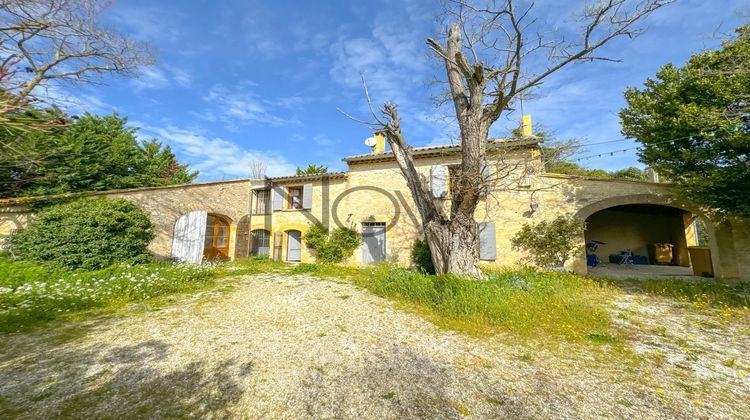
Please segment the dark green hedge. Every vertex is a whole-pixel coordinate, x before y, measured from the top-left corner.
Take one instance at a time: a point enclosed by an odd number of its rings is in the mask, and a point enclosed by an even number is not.
[[[152,224],[145,213],[135,203],[122,199],[96,198],[98,199],[82,199],[50,207],[39,212],[32,220],[29,226],[11,238],[11,251],[16,257],[58,268],[95,270],[106,267],[118,262],[142,263],[151,259],[146,247],[154,237]]]

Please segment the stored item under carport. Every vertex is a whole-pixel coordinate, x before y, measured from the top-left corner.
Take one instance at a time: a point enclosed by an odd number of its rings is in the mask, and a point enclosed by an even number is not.
[[[654,243],[654,263],[661,265],[671,265],[673,257],[673,249],[674,245],[667,243]]]

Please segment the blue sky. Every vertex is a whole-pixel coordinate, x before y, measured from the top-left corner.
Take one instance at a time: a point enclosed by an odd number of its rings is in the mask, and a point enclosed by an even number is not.
[[[226,1],[182,0],[163,1],[121,0],[105,13],[110,24],[134,38],[148,42],[156,52],[157,64],[135,79],[109,78],[103,86],[80,87],[67,93],[79,99],[74,112],[87,111],[103,114],[115,111],[128,118],[144,137],[156,137],[172,147],[180,159],[201,171],[200,181],[248,177],[248,162],[255,158],[269,161],[269,175],[291,174],[295,167],[311,163],[327,165],[332,170],[344,170],[343,156],[368,152],[362,141],[370,135],[366,128],[342,116],[336,108],[364,117],[367,113],[359,76],[363,72],[375,101],[393,100],[401,106],[404,131],[413,146],[449,143],[452,130],[431,103],[435,88],[429,81],[441,74],[442,66],[429,56],[424,40],[438,31],[434,17],[440,10],[436,1],[421,0],[347,1]],[[647,31],[637,39],[615,41],[602,52],[608,56],[624,60],[620,63],[600,62],[570,66],[550,79],[524,103],[524,111],[562,138],[579,138],[586,144],[621,139],[617,111],[625,104],[621,94],[627,86],[639,86],[664,63],[683,64],[692,53],[718,46],[715,31],[729,32],[743,21],[740,12],[745,0],[681,0],[654,13],[642,25]],[[579,11],[583,2],[575,0],[537,1],[536,14],[551,31],[564,31],[574,24],[570,11]],[[637,164],[635,151],[586,160],[587,166],[614,169]],[[501,117],[491,133],[501,137],[518,124],[518,112]],[[634,146],[632,141],[588,147],[583,156]]]

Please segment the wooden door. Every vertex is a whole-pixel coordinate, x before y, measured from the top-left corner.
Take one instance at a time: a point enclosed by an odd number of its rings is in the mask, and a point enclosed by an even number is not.
[[[204,248],[204,257],[208,260],[225,260],[229,259],[229,231],[230,233],[229,223],[222,217],[214,215],[207,215],[205,235]]]

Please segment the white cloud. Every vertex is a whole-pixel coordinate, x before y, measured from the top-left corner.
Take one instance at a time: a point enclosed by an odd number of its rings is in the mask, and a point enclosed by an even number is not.
[[[421,26],[421,22],[417,23],[401,15],[395,16],[380,12],[375,18],[370,33],[365,36],[354,36],[343,31],[336,42],[331,45],[330,50],[333,62],[330,72],[333,79],[346,87],[361,90],[361,74],[364,76],[373,99],[377,103],[392,101],[404,106],[414,102],[415,93],[421,96],[427,96],[425,90],[430,68],[427,61],[426,49],[424,45],[425,35],[412,28]]]
[[[50,105],[54,105],[71,115],[80,115],[87,112],[100,115],[109,114],[117,111],[117,107],[106,102],[94,93],[85,87],[81,86],[77,87],[75,94],[71,92],[69,88],[63,87],[56,85],[51,85],[46,87],[44,93],[40,94],[43,98],[43,102]]]
[[[276,115],[281,112],[277,109],[282,105],[289,106],[295,101],[285,97],[278,103],[271,100],[263,100],[249,88],[256,86],[251,82],[245,82],[239,84],[232,90],[221,84],[214,85],[202,99],[214,107],[203,114],[206,120],[224,122],[231,128],[244,124],[260,123],[275,126],[300,124],[294,116],[283,117]]]
[[[332,139],[325,135],[317,135],[313,137],[313,140],[317,145],[322,146],[332,146],[336,145],[340,143],[340,141],[336,139]]]
[[[143,126],[140,135],[144,137],[154,136],[164,141],[172,147],[182,158],[190,163],[191,167],[201,172],[201,179],[244,178],[249,177],[250,167],[250,162],[254,160],[262,160],[268,163],[267,176],[279,176],[293,174],[296,167],[281,153],[240,148],[236,143],[217,137],[209,137],[194,131],[171,126],[162,127]],[[138,122],[134,122],[130,125],[138,126]]]
[[[137,91],[148,89],[161,89],[177,85],[184,88],[190,87],[192,83],[192,76],[183,68],[172,65],[159,66],[161,67],[153,66],[142,68],[137,78],[133,79],[132,82]]]
[[[109,15],[110,18],[119,25],[128,28],[128,32],[137,39],[150,42],[167,40],[173,42],[178,41],[181,37],[181,33],[177,28],[184,15],[179,12],[175,7],[164,9],[153,7],[130,7],[124,2],[118,2]]]

